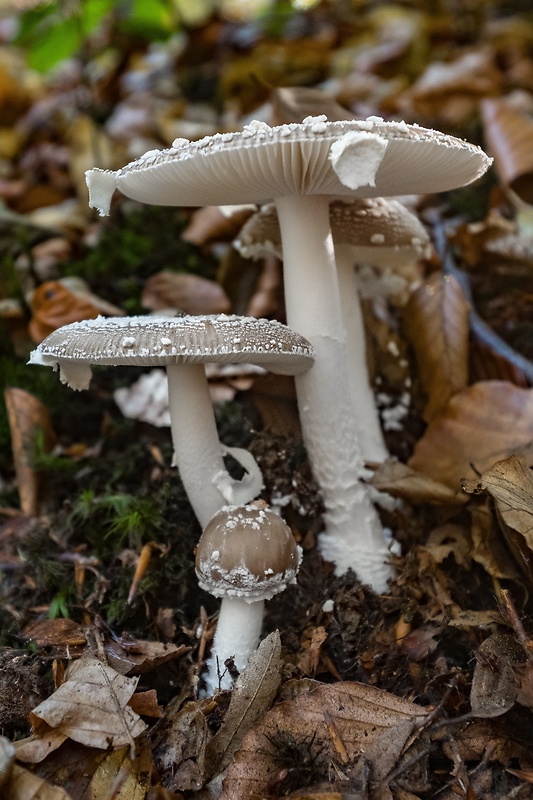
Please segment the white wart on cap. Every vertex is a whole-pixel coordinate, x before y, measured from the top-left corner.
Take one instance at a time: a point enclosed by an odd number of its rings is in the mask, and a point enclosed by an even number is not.
[[[280,374],[294,374],[310,368],[313,362],[312,348],[305,339],[277,321],[224,315],[197,317],[160,317],[147,315],[139,317],[99,318],[70,324],[54,331],[31,353],[29,363],[59,367],[61,380],[75,389],[86,389],[90,383],[92,365],[165,366],[167,370],[172,437],[177,465],[190,501],[203,527],[218,509],[229,502],[247,502],[258,495],[263,486],[261,473],[251,454],[239,448],[223,448],[219,440],[204,366],[205,362],[226,363],[254,363]],[[241,481],[234,480],[227,472],[223,459],[223,452],[228,452],[241,463],[247,473]]]

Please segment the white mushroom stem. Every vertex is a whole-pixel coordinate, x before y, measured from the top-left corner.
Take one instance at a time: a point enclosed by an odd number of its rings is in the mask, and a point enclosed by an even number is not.
[[[352,245],[335,244],[335,255],[342,316],[346,330],[348,381],[355,414],[361,452],[368,461],[384,461],[389,454],[384,440],[373,391],[369,383],[366,355],[366,336],[354,262]]]
[[[167,366],[172,439],[176,463],[189,500],[203,529],[209,521],[224,505],[231,504],[242,505],[257,497],[263,487],[262,474],[252,455],[237,448],[224,448],[220,443],[204,366],[200,364],[176,364]],[[226,449],[248,470],[241,480],[235,480],[228,474],[222,455]],[[244,457],[240,457],[241,452],[247,453]]]
[[[315,350],[315,363],[312,369],[295,379],[303,435],[313,472],[320,486],[325,506],[325,532],[319,537],[319,547],[323,557],[335,564],[337,574],[343,574],[351,567],[362,582],[371,585],[376,592],[384,592],[392,572],[387,562],[388,549],[381,523],[370,499],[368,487],[359,480],[363,467],[354,410],[351,406],[347,369],[346,335],[343,323],[333,244],[329,219],[329,197],[316,195],[283,197],[276,200],[282,238],[286,311],[288,324],[309,340]]]
[[[212,695],[217,688],[228,689],[232,688],[233,680],[231,675],[226,669],[224,663],[229,658],[233,658],[236,667],[240,672],[245,668],[251,654],[257,647],[259,643],[262,625],[265,600],[248,601],[240,597],[224,596],[221,602],[216,631],[206,672],[204,676],[206,687],[206,696]]]

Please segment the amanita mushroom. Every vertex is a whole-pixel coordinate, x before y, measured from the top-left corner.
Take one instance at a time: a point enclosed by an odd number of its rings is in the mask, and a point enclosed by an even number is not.
[[[201,588],[222,599],[217,626],[205,679],[207,693],[211,694],[217,686],[225,689],[231,687],[231,675],[225,670],[224,662],[231,657],[239,672],[245,667],[249,657],[259,643],[265,602],[295,582],[301,558],[301,550],[294,540],[291,530],[281,518],[261,501],[251,505],[223,507],[210,521],[204,530],[196,549],[196,571]]]
[[[351,407],[355,413],[362,458],[367,461],[383,461],[388,455],[372,390],[369,383],[366,365],[365,332],[354,264],[366,264],[385,269],[401,269],[428,255],[429,247],[428,233],[417,217],[398,201],[380,198],[338,200],[330,203],[330,222],[333,238],[342,313],[346,333],[347,365]],[[246,221],[233,244],[244,257],[257,259],[270,254],[283,258],[280,228],[275,204],[266,204]]]
[[[194,142],[178,139],[170,149],[150,152],[118,171],[90,170],[87,174],[91,205],[107,215],[112,197],[117,188],[128,197],[147,203],[189,206],[276,202],[283,241],[285,302],[288,324],[312,342],[316,357],[315,367],[295,380],[302,430],[311,464],[325,503],[325,531],[318,542],[323,556],[335,564],[338,575],[352,567],[360,579],[382,592],[391,574],[385,535],[366,486],[359,480],[361,456],[346,369],[346,344],[329,219],[329,200],[339,197],[372,197],[443,191],[469,183],[485,172],[491,161],[481,149],[451,136],[402,122],[386,122],[379,118],[329,122],[321,116],[274,127],[255,121],[245,126],[242,132],[218,134]]]
[[[54,331],[31,354],[29,363],[59,367],[61,381],[78,390],[87,388],[91,378],[91,365],[122,365],[167,366],[171,430],[177,466],[191,504],[202,527],[226,503],[246,503],[258,495],[263,486],[261,473],[251,454],[239,448],[223,448],[219,441],[205,370],[204,363],[255,363],[277,373],[291,375],[309,368],[313,362],[312,348],[305,339],[277,321],[224,315],[164,317],[150,316],[91,319],[67,325]],[[228,452],[240,462],[247,472],[241,481],[234,480],[227,472],[223,459],[223,452]]]

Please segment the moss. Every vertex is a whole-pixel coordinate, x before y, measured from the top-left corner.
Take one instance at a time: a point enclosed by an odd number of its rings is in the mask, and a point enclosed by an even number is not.
[[[173,208],[141,205],[133,202],[125,202],[119,206],[110,220],[103,224],[98,242],[91,248],[81,252],[77,258],[68,262],[62,266],[63,275],[83,278],[90,283],[92,291],[120,307],[128,314],[143,313],[140,300],[145,280],[160,270],[173,270],[192,273],[213,278],[216,270],[216,262],[203,254],[199,248],[183,241],[181,235],[187,220],[181,212]]]

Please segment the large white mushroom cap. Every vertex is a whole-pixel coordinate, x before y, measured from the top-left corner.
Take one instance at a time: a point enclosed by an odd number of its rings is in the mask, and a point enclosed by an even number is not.
[[[490,166],[491,160],[480,148],[454,137],[416,125],[370,117],[365,120],[327,121],[325,116],[307,118],[302,122],[272,127],[262,122],[253,121],[240,132],[216,134],[192,143],[180,138],[167,150],[153,150],[117,171],[94,169],[86,172],[91,204],[103,215],[108,214],[112,195],[117,188],[126,196],[145,203],[182,206],[220,205],[250,203],[262,204],[279,197],[294,195],[314,195],[370,197],[441,192],[465,185],[480,177]]]

